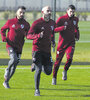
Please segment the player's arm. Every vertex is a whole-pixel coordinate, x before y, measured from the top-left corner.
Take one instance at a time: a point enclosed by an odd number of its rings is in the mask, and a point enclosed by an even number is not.
[[[34,22],[29,30],[28,34],[27,35],[27,39],[33,40],[38,38],[38,39],[43,37],[43,31],[39,33],[37,31],[37,24],[35,23]]]
[[[1,28],[1,37],[3,42],[6,42],[7,41],[6,34],[7,28],[9,31],[9,21],[7,21],[5,25]]]
[[[78,24],[78,18],[77,21],[75,29],[75,40],[78,41],[80,37],[80,34]]]
[[[27,35],[27,39],[34,40],[41,37],[40,35],[42,34],[37,34],[33,33],[35,34],[29,34]]]
[[[58,20],[56,22],[56,28],[54,30],[55,33],[58,32],[65,30],[67,26],[65,25],[63,25],[62,18],[61,16],[59,19],[58,17]]]
[[[61,27],[56,27],[54,30],[55,33],[58,32],[62,31],[66,29],[66,26],[59,26]]]

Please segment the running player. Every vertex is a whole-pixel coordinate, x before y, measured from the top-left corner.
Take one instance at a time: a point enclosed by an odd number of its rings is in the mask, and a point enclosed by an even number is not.
[[[52,41],[52,45],[55,46],[54,36],[55,20],[54,22],[51,18],[51,10],[49,6],[47,6],[43,8],[42,11],[42,17],[34,22],[33,23],[31,27],[28,36],[27,34],[27,39],[33,39],[32,57],[33,62],[32,66],[33,65],[31,69],[34,70],[32,69],[36,70],[35,75],[35,96],[40,96],[39,86],[40,84],[40,77],[42,70],[46,73],[44,74],[50,75],[52,71],[53,61],[52,62],[51,51],[51,43]]]
[[[17,64],[19,63],[22,52],[23,44],[24,46],[24,40],[25,42],[24,38],[27,34],[30,27],[29,23],[24,19],[24,17],[26,9],[24,6],[20,6],[17,11],[16,13],[16,17],[7,21],[5,25],[1,28],[1,33],[2,41],[5,42],[6,42],[6,47],[10,57],[10,59],[8,63],[8,66],[5,71],[5,76],[4,74],[5,82],[4,80],[3,86],[6,88],[10,88],[9,83],[9,81],[13,75],[15,71]],[[8,30],[7,37],[6,35],[6,31]]]
[[[53,74],[52,85],[56,85],[57,73],[63,57],[66,52],[67,61],[65,65],[64,70],[62,73],[63,76],[62,77],[63,80],[67,80],[67,72],[72,62],[74,52],[75,48],[75,41],[78,40],[79,40],[79,34],[78,23],[78,19],[75,15],[75,6],[73,5],[69,5],[68,10],[67,8],[67,13],[63,16],[62,16],[59,18],[58,19],[56,22],[56,27],[59,27],[65,25],[66,27],[66,29],[60,32],[59,33],[59,39],[57,49],[56,56],[56,60],[54,65]]]

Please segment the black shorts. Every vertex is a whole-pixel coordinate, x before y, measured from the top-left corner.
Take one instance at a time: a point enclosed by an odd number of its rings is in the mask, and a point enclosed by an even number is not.
[[[51,55],[51,53],[47,53],[42,51],[34,51],[32,54],[32,59],[33,63],[37,64],[41,63],[42,65],[47,66],[47,65],[52,66],[53,65],[53,61]]]

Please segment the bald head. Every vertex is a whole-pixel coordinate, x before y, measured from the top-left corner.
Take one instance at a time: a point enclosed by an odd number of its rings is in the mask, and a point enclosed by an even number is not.
[[[42,12],[48,9],[50,10],[50,7],[48,6],[46,6],[42,8]]]
[[[45,21],[49,21],[51,17],[51,8],[48,6],[46,6],[42,8],[42,12],[43,16],[41,17],[43,17]]]

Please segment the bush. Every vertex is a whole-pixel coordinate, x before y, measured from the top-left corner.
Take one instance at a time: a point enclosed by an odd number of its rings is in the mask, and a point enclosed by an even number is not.
[[[7,11],[5,11],[3,15],[3,17],[6,21],[9,17],[9,12]]]

